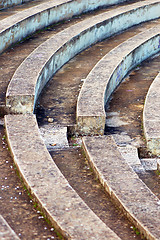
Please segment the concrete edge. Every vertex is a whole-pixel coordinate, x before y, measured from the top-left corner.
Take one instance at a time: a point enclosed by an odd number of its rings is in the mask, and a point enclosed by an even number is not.
[[[160,51],[159,38],[160,26],[156,26],[129,39],[118,46],[112,50],[101,59],[91,71],[85,80],[78,97],[77,106],[77,124],[80,131],[83,135],[94,134],[92,135],[101,134],[101,136],[104,132],[105,124],[105,106],[111,95],[124,78],[135,66],[143,61],[147,58],[155,54]],[[102,121],[99,121],[96,125],[94,121],[93,123],[94,118],[98,118]]]
[[[27,115],[5,115],[5,124],[7,137],[11,152],[16,166],[26,186],[40,206],[42,210],[52,223],[55,228],[67,239],[79,239],[83,240],[90,239],[103,239],[120,240],[120,238],[105,225],[89,208],[72,188],[61,173],[53,161],[46,148],[41,138],[35,116],[33,114]]]
[[[115,143],[112,136],[96,136],[92,137],[83,137],[83,148],[89,163],[105,189],[110,195],[112,199],[125,214],[129,220],[133,223],[146,238],[150,240],[156,240],[160,239],[160,222],[159,218],[160,210],[159,200],[150,190],[139,178],[138,176],[132,169],[125,161],[119,152]]]
[[[160,111],[159,106],[160,98],[159,94],[160,88],[160,73],[159,73],[154,80],[151,85],[147,94],[145,101],[143,113],[143,126],[144,134],[146,139],[148,150],[152,152],[155,156],[156,155],[160,156]]]
[[[123,2],[124,0],[112,0],[108,2],[107,0],[95,1],[97,0],[82,0],[78,1],[72,0],[55,0],[51,1],[46,2],[48,3],[43,3],[33,7],[27,10],[24,10],[2,20],[1,19],[0,32],[0,53],[2,52],[13,44],[17,42],[38,30],[48,26],[59,21],[65,20],[70,18],[81,13],[89,11],[94,10],[99,7],[107,6]]]
[[[2,240],[9,239],[16,240],[20,240],[20,239],[8,224],[6,220],[4,219],[2,215],[0,215],[0,239]]]
[[[12,113],[30,113],[34,111],[36,101],[41,91],[47,82],[56,71],[64,64],[81,51],[85,49],[92,44],[127,28],[144,21],[154,19],[160,15],[158,10],[160,7],[160,2],[151,0],[134,4],[127,6],[127,12],[126,7],[122,7],[116,10],[108,12],[86,20],[72,26],[55,35],[41,45],[26,58],[16,71],[8,87],[6,97],[6,104]],[[104,123],[104,112],[95,119],[96,124],[102,117],[102,123]],[[103,129],[99,129],[102,135]],[[126,20],[130,18],[130,22]],[[31,82],[27,82],[29,78]],[[21,85],[21,90],[19,87]]]

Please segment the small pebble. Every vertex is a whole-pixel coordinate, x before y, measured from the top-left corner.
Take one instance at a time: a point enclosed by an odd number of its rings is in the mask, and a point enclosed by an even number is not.
[[[48,122],[50,123],[53,123],[53,118],[48,118]]]

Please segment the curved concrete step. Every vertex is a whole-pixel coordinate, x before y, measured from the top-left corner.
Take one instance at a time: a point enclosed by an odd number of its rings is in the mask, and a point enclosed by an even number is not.
[[[19,238],[11,228],[3,217],[0,215],[0,239],[3,240],[12,240],[10,239],[15,240],[20,240]]]
[[[145,137],[147,142],[147,146],[150,151],[154,154],[160,156],[160,110],[159,106],[160,98],[159,94],[160,88],[160,75],[159,73],[151,85],[147,94],[145,101],[143,115],[143,125]]]
[[[11,112],[18,113],[30,113],[34,111],[37,98],[47,82],[54,73],[64,64],[77,54],[95,42],[99,41],[127,28],[142,22],[157,18],[160,14],[159,7],[160,9],[160,2],[158,1],[148,0],[150,1],[141,2],[130,5],[126,7],[122,7],[117,9],[80,22],[57,34],[45,42],[29,55],[19,67],[15,73],[9,85],[6,96],[6,105],[10,110]],[[18,88],[20,84],[22,88]]]
[[[46,148],[40,135],[35,116],[31,114],[32,115],[9,115],[5,116],[5,124],[8,141],[15,163],[27,187],[41,207],[43,211],[47,216],[58,231],[60,231],[62,235],[68,239],[111,239],[115,240],[121,239],[109,229],[88,207],[81,199],[72,188],[63,176],[53,161]]]
[[[107,0],[102,0],[97,2],[96,0],[83,0],[79,1],[71,0],[53,0],[38,5],[20,12],[2,20],[1,19],[0,32],[0,53],[6,49],[13,44],[40,29],[62,20],[68,19],[76,15],[80,14],[84,12],[90,11],[103,6],[115,4],[119,2],[124,2],[119,0],[112,0],[108,2]]]
[[[160,27],[159,25],[135,36],[129,39],[112,50],[103,58],[99,61],[93,69],[85,80],[78,98],[77,107],[77,119],[78,131],[82,134],[104,134],[105,123],[106,119],[105,106],[110,97],[113,92],[130,70],[134,68],[138,64],[147,58],[155,54],[160,51],[159,38]]]
[[[126,162],[123,158],[118,149],[116,144],[111,136],[97,136],[93,137],[83,137],[83,147],[89,162],[93,170],[96,174],[107,192],[109,193],[111,197],[116,203],[124,212],[127,216],[147,239],[160,239],[160,221],[159,217],[160,213],[160,201],[149,189],[139,178],[138,176]]]

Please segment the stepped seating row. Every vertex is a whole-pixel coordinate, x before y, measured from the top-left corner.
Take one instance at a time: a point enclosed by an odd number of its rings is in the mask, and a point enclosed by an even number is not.
[[[160,117],[159,119],[160,113],[159,105],[160,99],[159,100],[160,82],[160,75],[159,73],[151,85],[147,94],[144,106],[143,117],[144,132],[147,143],[147,146],[150,151],[154,154],[156,155],[160,155]]]
[[[37,201],[41,203],[42,207],[47,215],[49,215],[51,220],[58,223],[61,219],[52,213],[55,206],[47,208],[50,204],[50,199],[54,198],[52,191],[46,187],[44,187],[45,183],[52,182],[51,187],[56,185],[60,182],[62,183],[63,176],[60,174],[60,178],[56,177],[59,176],[58,169],[56,168],[47,152],[39,134],[37,124],[33,115],[8,115],[6,118],[6,128],[11,150],[17,166],[23,177],[29,189],[35,197]],[[119,194],[119,186],[113,182],[113,174],[111,170],[111,177],[107,171],[107,176],[110,176],[110,180],[106,188],[114,199],[117,198],[116,192],[118,194],[118,202],[137,227],[140,229],[142,233],[150,239],[159,234],[157,215],[155,213],[159,214],[159,201],[139,179],[138,177],[122,159],[123,159],[115,148],[113,141],[105,137],[106,138],[99,138],[99,141],[95,138],[84,139],[84,148],[88,156],[91,154],[90,146],[95,146],[96,143],[99,150],[95,149],[100,159],[113,160],[113,155],[104,157],[102,154],[106,154],[105,149],[109,149],[108,144],[112,146],[111,152],[107,151],[107,154],[115,154],[116,160],[116,166],[112,166],[112,171],[114,168],[114,173],[117,177],[121,176],[121,181],[116,179],[116,183],[119,182],[126,181],[126,175],[124,180],[120,170],[125,169],[128,174],[127,176],[127,180],[133,190],[136,183],[136,192],[132,191],[128,193],[129,189],[121,189],[122,192],[126,191],[126,194]],[[152,205],[150,204],[151,209],[147,207],[146,211],[154,213],[155,214],[148,214],[147,223],[144,224],[143,214],[146,202],[144,199],[147,199]],[[135,202],[129,202],[129,199],[136,199],[135,195],[142,200],[139,211],[135,207]],[[144,42],[143,33],[142,33],[132,39],[134,44],[135,42],[137,46],[137,39],[141,36],[142,43]],[[65,236],[64,232],[69,232],[67,226],[62,226],[59,222],[59,228]],[[153,37],[157,31],[158,27],[157,27],[145,32],[145,36],[151,32]],[[53,183],[51,180],[50,170],[54,172],[53,177]],[[109,170],[108,166],[99,165],[105,169]],[[118,165],[119,176],[115,171],[115,170]],[[27,161],[33,159],[37,160],[33,163]],[[70,208],[64,202],[64,197],[63,202],[66,206],[65,210]],[[117,161],[117,154],[119,157],[121,164]],[[49,163],[43,166],[47,159],[48,159]],[[58,184],[58,190],[60,195],[60,187]],[[137,189],[140,189],[140,191],[137,196]],[[104,145],[104,150],[102,146],[97,144],[97,143]],[[76,233],[70,233],[71,237]],[[55,188],[53,192],[57,195]],[[143,193],[144,200],[140,194]],[[131,43],[131,38],[127,43]],[[46,172],[42,172],[45,167]],[[66,182],[61,185],[66,186]],[[60,207],[64,207],[61,202]],[[97,170],[98,172],[102,172],[102,170]],[[126,46],[126,42],[122,44]],[[19,144],[23,141],[23,145]],[[31,150],[33,145],[33,153]],[[88,159],[92,159],[94,155]],[[33,167],[35,167],[35,171],[33,171]],[[68,187],[67,189],[67,195],[68,197]],[[67,202],[70,196],[67,198],[66,196]],[[69,205],[73,207],[73,203]],[[156,45],[153,45],[157,50]],[[44,188],[47,192],[44,193]],[[46,168],[48,164],[49,169]],[[129,198],[125,199],[127,195]],[[147,50],[151,53],[150,49]],[[31,155],[31,158],[27,157]],[[113,189],[113,183],[115,184]],[[63,214],[63,220],[64,218],[64,212]],[[31,141],[32,137],[34,140]],[[47,175],[48,181],[46,178]]]
[[[138,176],[126,162],[122,156],[119,152],[117,146],[114,141],[112,136],[95,136],[91,137],[83,137],[83,144],[84,150],[93,170],[96,174],[104,187],[111,197],[124,212],[127,216],[144,235],[148,239],[160,239],[160,221],[159,217],[160,211],[160,201],[148,188],[139,178]]]
[[[126,7],[122,7],[112,11],[98,15],[95,17],[85,20],[70,27],[55,35],[41,45],[26,58],[16,71],[9,85],[6,96],[6,105],[11,113],[29,113],[34,112],[35,105],[38,97],[44,87],[54,73],[63,65],[81,51],[85,49],[95,42],[99,41],[127,28],[145,21],[158,18],[159,14],[160,2],[156,1],[150,0],[146,2],[139,2]],[[104,125],[104,113],[103,115],[101,123]]]
[[[68,239],[107,239],[116,240],[121,239],[109,229],[89,208],[81,199],[65,179],[53,161],[45,146],[40,134],[36,120],[36,117],[32,114],[22,115],[9,115],[5,116],[5,123],[8,140],[15,163],[27,187],[36,201],[39,203],[43,211],[47,216],[55,227],[62,235]]]
[[[60,67],[72,57],[93,43],[134,25],[135,18],[137,20],[136,25],[140,22],[152,19],[159,17],[159,9],[160,5],[158,1],[146,1],[145,4],[142,2],[132,5],[127,13],[125,7],[107,14],[108,20],[104,14],[92,20],[95,22],[86,21],[89,27],[85,31],[86,25],[83,26],[84,22],[76,25],[56,35],[60,37],[56,39],[55,36],[36,49],[20,66],[13,77],[8,89],[6,99],[7,105],[12,113],[24,113],[22,114],[5,116],[5,123],[8,140],[14,160],[24,181],[28,188],[47,216],[64,237],[75,239],[119,239],[82,201],[64,178],[52,160],[41,138],[35,117],[32,113],[34,109],[36,101],[41,91],[46,83],[44,78],[48,81],[52,74],[57,71]],[[125,162],[119,152],[111,137],[87,137],[83,139],[83,145],[89,160],[106,189],[127,215],[148,239],[159,239],[160,235],[159,222],[158,218],[159,214],[159,199],[154,196]],[[157,40],[159,39],[158,31],[158,27],[137,36],[142,37],[141,42],[141,47],[137,47],[137,39],[128,40],[128,44],[134,41],[131,50],[136,53],[135,64],[143,60],[140,53],[142,51],[146,52],[146,47],[150,46],[152,41],[154,48],[152,54],[158,52]],[[47,53],[47,47],[51,45],[51,40],[57,44],[51,52]],[[117,74],[119,82],[122,76],[126,74],[128,66],[127,64],[125,71]],[[98,165],[98,159],[103,159],[108,161],[107,166],[102,164]],[[95,36],[92,43],[83,40],[91,36]],[[72,41],[69,37],[75,26],[77,29],[77,33],[72,35]],[[65,56],[67,50],[69,53],[72,46],[73,50],[66,61]],[[104,106],[104,91],[99,97]],[[121,173],[123,169],[127,173],[123,180]],[[87,83],[87,79],[81,91],[80,99]],[[144,57],[144,60],[150,53],[151,47]],[[130,184],[130,191],[126,186],[126,181]],[[51,67],[55,60],[58,66]],[[139,202],[139,207],[135,203],[135,199]],[[82,39],[82,45],[77,49],[81,41]],[[36,63],[37,55],[40,59]],[[132,54],[129,60],[133,61]],[[109,29],[108,33],[105,32],[108,27]],[[30,71],[33,75],[27,75]],[[138,15],[143,16],[138,19]],[[28,78],[32,83],[28,83]],[[138,194],[135,190],[139,189]],[[59,39],[62,39],[59,45]],[[112,162],[113,158],[117,160]],[[147,2],[148,6],[144,6]],[[116,25],[118,21],[120,25]],[[46,46],[45,51],[42,50]],[[33,76],[34,70],[36,74]],[[95,150],[99,155],[95,154]],[[34,162],[30,160],[34,158]],[[131,18],[131,21],[126,21]],[[120,64],[122,59],[119,59]],[[109,149],[106,154],[106,149]],[[26,112],[31,114],[24,114]],[[142,197],[141,191],[144,195]]]
[[[105,126],[105,118],[106,116],[104,107],[106,104],[109,98],[116,88],[124,78],[128,72],[141,62],[147,58],[155,54],[160,51],[159,38],[160,27],[159,25],[154,28],[152,28],[131,38],[118,46],[107,54],[104,58],[100,60],[87,77],[85,81],[81,90],[77,104],[77,116],[78,124],[82,134],[103,134]]]
[[[113,0],[108,2],[107,0],[95,1],[97,0],[83,0],[79,1],[71,0],[73,1],[67,0],[56,0],[48,1],[31,8],[24,10],[5,19],[1,20],[0,31],[0,53],[2,52],[13,44],[17,42],[31,34],[40,29],[48,26],[54,23],[67,19],[87,11],[90,11],[102,6],[115,4],[119,2],[119,0]]]

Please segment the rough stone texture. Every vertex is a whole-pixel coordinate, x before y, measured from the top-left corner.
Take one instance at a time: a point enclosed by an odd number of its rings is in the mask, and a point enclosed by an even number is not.
[[[0,239],[3,240],[19,240],[19,238],[15,233],[10,227],[3,217],[0,215]]]
[[[104,130],[105,122],[105,104],[113,92],[123,79],[129,71],[141,62],[152,55],[157,53],[160,49],[159,40],[159,26],[139,34],[131,38],[118,46],[114,49],[109,52],[106,56],[101,59],[92,70],[87,77],[84,83],[80,92],[77,104],[77,121],[78,127],[83,134],[103,134]],[[93,124],[90,119],[94,118],[94,115],[97,119],[99,115],[100,120],[98,126]],[[97,131],[94,130],[97,128]],[[101,131],[98,130],[101,129]]]
[[[54,124],[50,124],[48,125],[44,125],[39,128],[43,139],[46,146],[48,150],[52,150],[54,149],[61,148],[61,149],[69,147],[67,137],[67,127],[57,126],[52,125]]]
[[[159,106],[160,99],[159,95],[160,87],[160,75],[159,73],[151,85],[147,94],[144,107],[143,116],[143,120],[144,132],[147,143],[147,146],[148,148],[153,154],[158,155],[160,156],[160,111],[160,104]]]
[[[148,158],[144,159],[141,159],[141,162],[144,168],[144,169],[148,171],[148,170],[152,171],[157,170],[157,159],[152,159],[154,158],[150,159],[146,159]]]
[[[119,152],[116,145],[111,136],[83,137],[83,146],[86,153],[88,159],[93,169],[102,183],[106,190],[116,202],[122,209],[139,230],[149,239],[160,239],[160,211],[159,200],[139,178],[138,176],[125,161]]]
[[[53,224],[62,234],[62,235],[68,239],[78,239],[82,240],[91,239],[119,239],[119,237],[110,230],[88,207],[76,193],[69,184],[56,166],[48,152],[40,135],[37,124],[36,119],[34,115],[7,115],[5,118],[6,134],[7,132],[8,141],[15,163],[27,187],[38,202],[42,209]]]
[[[76,24],[55,35],[37,48],[34,52],[29,55],[20,66],[15,73],[10,83],[6,96],[6,104],[11,112],[20,113],[29,113],[33,112],[36,101],[40,93],[44,86],[54,73],[64,64],[77,54],[92,44],[98,41],[108,37],[116,33],[141,22],[153,19],[159,17],[159,11],[160,3],[152,0],[148,1],[140,2],[105,13],[93,17]],[[90,126],[91,130],[89,129],[88,133],[94,130],[94,132],[102,134],[104,125],[104,113],[100,108],[101,114],[98,115],[99,110],[93,113],[94,117],[92,118],[93,126]],[[79,111],[77,117],[80,127],[85,121],[87,130],[88,128],[88,123],[91,119],[88,120],[89,115],[84,114],[85,120]],[[99,88],[95,90],[103,95],[103,91]],[[99,86],[104,89],[103,81]],[[101,96],[101,105],[104,100]],[[20,84],[22,88],[18,88]],[[97,125],[99,121],[101,124]],[[96,102],[97,97],[94,101]]]
[[[138,153],[137,148],[131,145],[127,145],[123,147],[118,147],[118,149],[120,152],[122,156],[125,160],[133,169],[134,170],[137,172],[145,171],[144,170],[144,169],[138,156]]]

